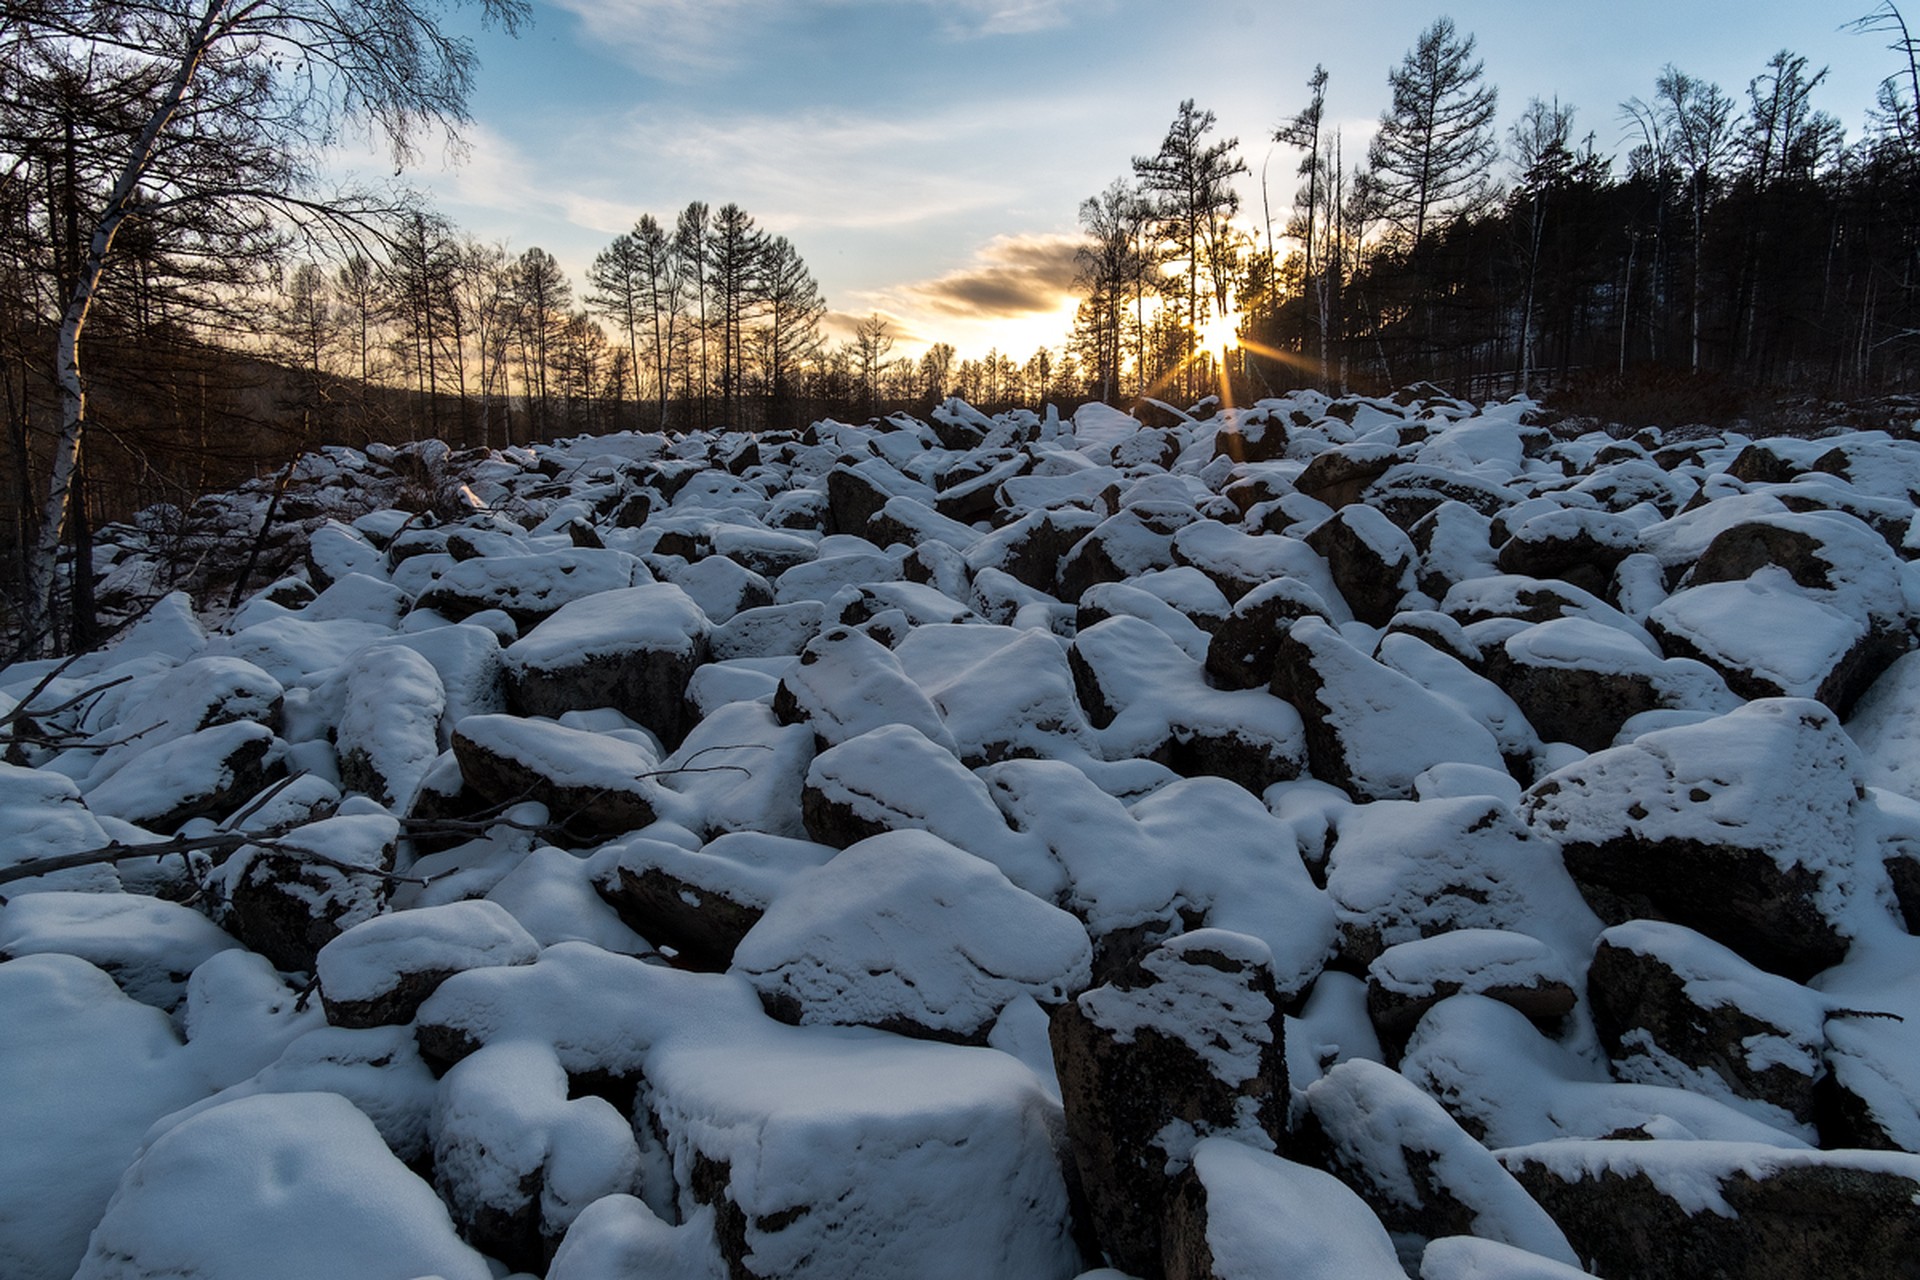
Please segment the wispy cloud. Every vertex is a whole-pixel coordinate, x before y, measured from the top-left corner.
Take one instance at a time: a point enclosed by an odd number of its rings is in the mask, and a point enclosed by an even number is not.
[[[907,285],[900,291],[904,299],[937,313],[970,319],[1011,318],[1058,311],[1073,294],[1079,238],[1063,235],[996,236],[979,250],[970,264],[930,280]]]
[[[627,145],[651,158],[662,173],[700,173],[708,187],[717,179],[776,230],[791,231],[827,226],[846,228],[895,226],[990,207],[1010,195],[1009,178],[994,179],[943,161],[956,140],[998,127],[989,113],[955,111],[917,117],[871,116],[811,110],[792,116],[757,115],[721,120],[679,115],[633,122]]]
[[[927,12],[930,32],[953,40],[1025,35],[1066,26],[1082,13],[1106,11],[1114,0],[555,0],[556,5],[574,14],[594,38],[620,48],[639,69],[670,79],[684,79],[747,61],[763,46],[754,38],[827,11],[911,7]]]

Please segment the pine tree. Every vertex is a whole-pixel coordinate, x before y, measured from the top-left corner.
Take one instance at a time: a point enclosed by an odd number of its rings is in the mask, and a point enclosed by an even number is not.
[[[1417,252],[1433,224],[1441,217],[1479,211],[1492,195],[1487,171],[1497,152],[1493,126],[1498,96],[1494,87],[1482,84],[1483,63],[1473,60],[1474,36],[1458,37],[1451,18],[1441,17],[1431,25],[1388,78],[1393,100],[1370,147],[1369,160],[1382,217],[1404,238],[1410,251]]]
[[[627,370],[633,379],[633,392],[636,403],[640,400],[638,347],[640,331],[648,318],[645,300],[646,272],[643,251],[635,233],[622,233],[595,257],[587,272],[588,291],[585,301],[589,310],[606,318],[624,339],[629,360]]]
[[[796,250],[785,237],[775,236],[765,244],[760,289],[765,307],[765,320],[755,333],[755,343],[760,353],[766,390],[775,410],[776,419],[784,418],[799,368],[818,354],[823,340],[819,324],[827,309],[817,283]],[[783,421],[775,421],[776,426],[789,425]]]
[[[1214,304],[1225,314],[1230,284],[1231,237],[1228,221],[1238,209],[1238,195],[1228,184],[1234,176],[1249,172],[1235,153],[1239,142],[1233,137],[1208,145],[1204,140],[1217,122],[1214,112],[1197,110],[1193,99],[1181,101],[1170,129],[1155,155],[1135,157],[1132,166],[1143,191],[1153,198],[1160,235],[1169,247],[1171,260],[1186,263],[1184,286],[1175,296],[1185,305],[1187,333],[1182,355],[1191,366],[1195,340],[1207,306],[1199,283],[1203,267],[1207,270]]]

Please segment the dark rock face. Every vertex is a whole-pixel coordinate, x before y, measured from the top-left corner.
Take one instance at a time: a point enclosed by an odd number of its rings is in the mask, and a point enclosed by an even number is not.
[[[1754,441],[1743,448],[1728,465],[1728,474],[1749,484],[1786,484],[1798,477],[1805,468],[1776,449],[1766,441]]]
[[[1714,537],[1687,574],[1689,585],[1742,580],[1768,565],[1781,568],[1800,586],[1821,591],[1835,586],[1831,557],[1822,554],[1827,543],[1807,527],[1776,522],[1753,521],[1729,528]]]
[[[1414,568],[1418,557],[1409,538],[1372,507],[1353,505],[1342,509],[1308,533],[1305,541],[1326,560],[1328,568],[1355,617],[1373,626],[1383,626],[1390,621],[1406,591],[1414,586]]]
[[[685,693],[693,672],[706,658],[708,625],[699,608],[678,587],[652,584],[581,601],[577,608],[558,611],[550,624],[537,627],[506,649],[509,704],[522,714],[555,717],[574,710],[611,707],[648,727],[671,748],[685,736]]]
[[[1803,1126],[1814,1122],[1824,1040],[1818,999],[1810,992],[1781,991],[1786,981],[1750,968],[1738,958],[1676,927],[1641,922],[1604,933],[1587,976],[1589,1000],[1599,1035],[1622,1078],[1679,1084],[1635,1068],[1635,1062],[1656,1053],[1691,1068],[1719,1076],[1734,1095],[1774,1106]],[[1753,1052],[1757,1046],[1776,1046],[1763,1054]]]
[[[1213,633],[1208,646],[1206,669],[1223,688],[1244,689],[1265,687],[1272,681],[1275,661],[1287,629],[1302,616],[1324,616],[1324,603],[1310,587],[1293,579],[1278,579],[1253,589],[1238,600],[1226,620]]]
[[[1498,551],[1497,565],[1501,572],[1541,579],[1559,579],[1597,596],[1606,594],[1618,564],[1634,548],[1627,521],[1606,513],[1581,513],[1585,518],[1523,524]]]
[[[1484,996],[1512,1007],[1550,1032],[1577,1005],[1577,994],[1564,965],[1550,947],[1526,935],[1504,930],[1462,929],[1389,947],[1369,964],[1366,1009],[1391,1063],[1397,1060],[1423,1015],[1440,1001],[1463,992]]]
[[[850,466],[838,466],[828,473],[826,486],[828,526],[830,532],[866,535],[869,521],[895,496],[909,496],[928,503],[936,500],[932,490],[909,479],[876,458]]]
[[[328,1023],[333,1026],[357,1029],[405,1024],[411,1021],[421,1005],[444,981],[459,970],[450,969],[427,969],[396,975],[393,985],[378,995],[364,1000],[331,999],[322,994]]]
[[[1623,840],[1602,845],[1572,843],[1561,846],[1566,865],[1597,914],[1611,925],[1634,919],[1666,919],[1689,925],[1772,971],[1801,980],[1844,959],[1847,940],[1814,903],[1821,885],[1817,874],[1802,866],[1782,868],[1764,852],[1686,839]]]
[[[1908,933],[1920,934],[1920,853],[1908,848],[1887,858],[1886,869]]]
[[[1236,426],[1221,429],[1214,437],[1214,457],[1228,457],[1236,463],[1270,461],[1284,456],[1289,439],[1285,424],[1270,417],[1263,420],[1241,420]]]
[[[1911,1245],[1920,1232],[1920,1159],[1835,1152],[1806,1156],[1743,1144],[1725,1144],[1724,1167],[1713,1167],[1692,1142],[1582,1142],[1583,1169],[1564,1159],[1549,1163],[1550,1145],[1506,1152],[1503,1163],[1558,1223],[1579,1255],[1601,1276],[1738,1277],[1742,1280],[1904,1280],[1920,1276],[1920,1254]],[[1721,1205],[1692,1205],[1661,1189],[1665,1164],[1693,1198],[1702,1179],[1710,1179]]]
[[[653,761],[631,745],[551,723],[491,715],[466,717],[453,732],[452,749],[466,786],[495,804],[538,800],[567,831],[582,839],[618,835],[650,825],[656,819],[657,788],[640,776],[652,771]],[[552,762],[580,752],[585,745],[604,768],[588,776],[552,768]]]
[[[1271,1147],[1284,1139],[1287,1098],[1283,1019],[1265,946],[1244,936],[1205,928],[1163,942],[1110,981],[1058,1009],[1051,1023],[1051,1037],[1066,1113],[1068,1137],[1100,1245],[1112,1264],[1144,1280],[1162,1276],[1162,1220],[1177,1176],[1201,1136],[1242,1134],[1255,1145]]]
[[[1295,489],[1337,509],[1358,500],[1366,487],[1408,456],[1402,451],[1390,448],[1366,445],[1348,445],[1326,450],[1316,455],[1295,482]]]
[[[1492,645],[1484,653],[1483,672],[1512,698],[1544,740],[1570,743],[1590,753],[1610,746],[1627,719],[1663,705],[1652,676],[1644,672],[1619,670],[1596,661],[1592,666],[1538,661],[1522,648],[1516,652],[1505,646]]]
[[[234,855],[247,860],[234,875],[220,924],[247,947],[267,957],[279,970],[312,972],[318,951],[350,926],[374,915],[386,899],[388,886],[381,873],[392,870],[397,849],[398,825],[390,818],[370,814],[329,819],[300,828],[284,839],[289,846],[314,849],[334,865],[300,857],[295,852],[252,851]]]
[[[763,905],[728,893],[724,886],[697,882],[685,875],[685,868],[625,860],[607,867],[594,881],[595,889],[628,927],[650,940],[673,948],[688,967],[716,972],[726,970],[738,943],[763,915]]]
[[[1037,512],[1022,518],[1004,531],[1005,544],[996,566],[1027,586],[1051,595],[1061,595],[1060,568],[1068,553],[1100,523],[1101,516],[1078,508]]]
[[[1205,1182],[1190,1167],[1178,1179],[1167,1201],[1162,1232],[1162,1274],[1169,1280],[1220,1280],[1208,1235],[1208,1192]]]

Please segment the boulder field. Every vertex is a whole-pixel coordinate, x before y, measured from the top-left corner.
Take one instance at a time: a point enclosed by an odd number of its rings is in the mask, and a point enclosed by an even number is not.
[[[734,1280],[1176,1280],[1920,1277],[1920,442],[1839,428],[1809,439],[1572,430],[1523,400],[1474,406],[1423,387],[1388,398],[1295,394],[1138,421],[1109,407],[986,416],[966,406],[782,433],[619,434],[458,453],[437,442],[307,454],[269,527],[266,483],[103,532],[98,597],[132,619],[101,651],[0,669],[0,1268],[18,1280],[305,1277]],[[209,610],[256,544],[278,579]]]

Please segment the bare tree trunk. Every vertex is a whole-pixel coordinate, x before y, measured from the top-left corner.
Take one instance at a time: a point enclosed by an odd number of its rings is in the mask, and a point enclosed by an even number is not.
[[[1640,236],[1629,232],[1629,249],[1623,277],[1618,358],[1618,375],[1624,377],[1627,355],[1629,326],[1633,280],[1633,269]]]
[[[56,345],[55,364],[61,404],[61,429],[53,450],[47,498],[30,564],[30,582],[26,585],[23,633],[44,633],[52,599],[59,547],[66,534],[86,417],[86,389],[81,370],[80,343],[116,235],[127,218],[138,185],[152,164],[159,138],[176,115],[227,10],[227,0],[208,0],[206,10],[181,55],[178,69],[137,138],[93,228],[84,262],[78,264],[73,288],[63,312]]]

